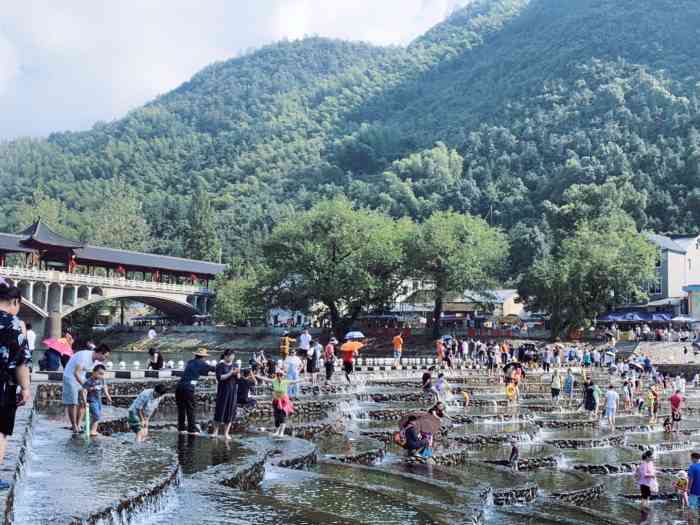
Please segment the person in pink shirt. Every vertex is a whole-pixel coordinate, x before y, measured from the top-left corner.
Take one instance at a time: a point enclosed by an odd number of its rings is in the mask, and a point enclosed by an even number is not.
[[[669,398],[669,400],[671,407],[672,431],[677,433],[680,429],[680,423],[682,419],[682,409],[684,398],[680,390],[676,390],[674,394]]]
[[[640,488],[641,496],[641,508],[644,509],[648,508],[650,499],[652,493],[658,493],[658,482],[656,476],[655,466],[653,460],[653,452],[650,450],[646,450],[642,456],[642,461],[639,466],[636,473],[637,477],[637,482]]]

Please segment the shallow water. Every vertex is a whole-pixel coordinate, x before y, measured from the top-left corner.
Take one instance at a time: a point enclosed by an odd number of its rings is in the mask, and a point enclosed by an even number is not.
[[[155,443],[134,446],[132,435],[118,435],[87,440],[82,436],[73,436],[69,430],[63,428],[62,422],[37,414],[35,418],[29,464],[26,474],[17,491],[15,511],[15,523],[22,524],[66,523],[74,517],[86,517],[90,514],[112,505],[121,498],[147,487],[164,478],[175,459],[174,453]]]
[[[281,449],[283,456],[309,452],[313,447],[307,442],[248,433],[236,436],[232,442],[201,436],[181,436],[170,427],[152,431],[148,444],[135,446],[131,434],[85,442],[84,438],[73,438],[65,428],[60,407],[37,417],[30,464],[17,495],[17,523],[64,523],[100,509],[162,477],[168,465],[177,459],[183,471],[182,486],[170,490],[159,512],[143,512],[133,521],[137,525],[160,525],[182,523],[225,524],[282,523],[299,524],[336,523],[340,524],[383,523],[389,524],[468,523],[475,510],[484,511],[485,523],[510,524],[551,524],[637,523],[640,519],[639,503],[621,496],[639,493],[633,474],[594,476],[572,468],[579,464],[613,464],[638,462],[641,455],[638,445],[656,448],[656,465],[661,468],[679,469],[687,467],[689,450],[660,450],[662,444],[691,442],[686,448],[700,448],[700,435],[666,434],[658,427],[646,430],[647,417],[633,414],[618,416],[618,426],[643,427],[625,432],[627,446],[560,450],[544,443],[549,439],[599,439],[612,435],[605,424],[595,428],[556,429],[535,425],[536,421],[584,421],[586,413],[554,408],[546,393],[513,407],[469,407],[466,411],[456,403],[449,406],[448,414],[476,416],[474,422],[453,426],[450,435],[481,434],[496,437],[500,434],[523,436],[519,446],[521,459],[556,457],[557,467],[527,473],[484,463],[509,459],[510,443],[480,446],[452,445],[466,450],[470,462],[452,467],[404,462],[405,453],[397,447],[361,435],[362,431],[397,429],[397,420],[368,419],[369,412],[398,409],[404,413],[426,407],[420,403],[396,401],[376,403],[350,392],[314,397],[339,403],[332,417],[340,415],[346,431],[314,439],[322,458],[352,456],[385,448],[385,457],[372,468],[326,461],[306,472],[284,469],[268,464],[261,489],[243,492],[220,485],[217,477],[259,457],[264,450]],[[483,500],[489,488],[502,489],[525,486],[532,482],[540,488],[534,503],[496,508]],[[605,496],[582,507],[553,501],[551,494],[588,488],[604,482]],[[682,517],[675,502],[654,502],[651,523],[672,524]],[[499,398],[503,385],[479,385],[484,398]],[[416,392],[400,385],[389,388],[372,384],[364,392]],[[154,420],[173,423],[176,411],[162,407]],[[672,492],[673,475],[661,474],[661,492]],[[693,429],[700,427],[699,418],[687,417],[681,427]],[[198,419],[203,422],[210,420],[211,411],[199,410]],[[292,417],[289,425],[318,420]],[[255,427],[270,427],[267,419],[253,422]],[[112,416],[123,415],[123,411],[108,409]],[[36,510],[36,500],[47,503]]]

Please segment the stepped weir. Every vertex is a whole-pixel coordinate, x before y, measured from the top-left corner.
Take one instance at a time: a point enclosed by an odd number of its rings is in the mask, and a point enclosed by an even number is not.
[[[410,412],[427,409],[435,401],[420,389],[420,370],[397,369],[387,365],[357,372],[352,385],[342,377],[329,385],[302,388],[285,437],[271,436],[270,392],[262,385],[256,389],[257,406],[240,414],[233,441],[177,434],[172,396],[166,397],[153,420],[150,439],[144,444],[135,444],[126,422],[125,408],[140,390],[162,382],[172,391],[177,377],[110,380],[115,403],[99,427],[106,436],[90,440],[71,436],[63,420],[60,407],[61,383],[46,381],[36,384],[34,407],[21,409],[20,423],[5,466],[13,471],[13,487],[3,498],[5,523],[117,523],[121,524],[212,523],[517,523],[526,515],[543,523],[626,523],[638,516],[634,473],[643,450],[654,449],[662,492],[653,512],[673,516],[680,512],[672,496],[675,471],[687,467],[689,451],[699,445],[700,418],[688,417],[682,423],[680,432],[670,435],[636,411],[618,415],[618,430],[611,432],[606,423],[579,410],[577,402],[554,405],[547,391],[549,376],[535,369],[529,372],[522,390],[533,395],[517,404],[506,402],[504,386],[489,378],[487,370],[465,366],[445,371],[452,386],[445,403],[447,412],[430,460],[411,458],[392,441],[400,418]],[[206,378],[198,388],[199,417],[205,428],[210,424],[215,396],[214,378]],[[688,389],[687,407],[700,408],[700,390]],[[601,370],[592,374],[597,383],[617,381]],[[513,445],[520,451],[516,464],[508,461]],[[463,389],[472,392],[469,405],[464,407]],[[165,375],[177,376],[182,371],[174,370]]]

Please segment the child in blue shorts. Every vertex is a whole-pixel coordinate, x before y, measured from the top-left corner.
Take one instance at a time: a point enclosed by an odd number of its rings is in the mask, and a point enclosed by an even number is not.
[[[108,403],[113,403],[104,379],[106,370],[104,365],[97,364],[87,379],[83,384],[83,390],[84,402],[87,404],[90,411],[91,424],[90,433],[91,436],[98,436],[97,427],[101,418],[102,406],[102,394],[104,394]]]

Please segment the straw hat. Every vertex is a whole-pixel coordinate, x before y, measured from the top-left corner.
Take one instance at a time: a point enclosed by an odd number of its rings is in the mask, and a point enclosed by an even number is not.
[[[209,354],[207,349],[203,348],[199,348],[199,349],[195,351],[193,355],[199,357],[209,357]]]

